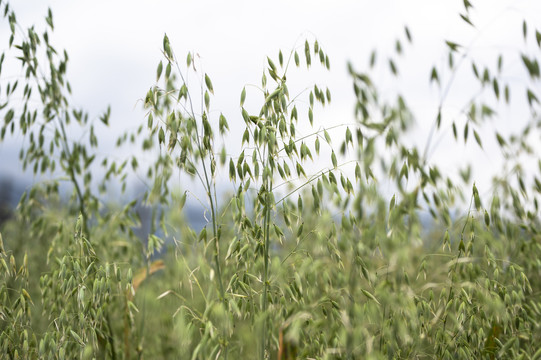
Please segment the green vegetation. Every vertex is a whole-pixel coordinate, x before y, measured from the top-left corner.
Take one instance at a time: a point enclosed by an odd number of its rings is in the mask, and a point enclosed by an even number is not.
[[[135,155],[120,162],[99,158],[97,128],[109,126],[109,109],[94,124],[85,111],[71,106],[69,81],[65,78],[68,54],[57,51],[49,41],[54,21],[49,10],[43,32],[20,26],[8,2],[0,1],[4,20],[9,22],[12,36],[0,59],[0,68],[7,56],[18,59],[23,76],[12,81],[2,78],[0,96],[1,138],[22,133],[26,142],[20,153],[23,166],[45,179],[23,195],[15,216],[0,228],[0,351],[6,359],[172,359],[256,358],[261,359],[508,358],[541,359],[541,244],[538,203],[541,192],[541,162],[534,146],[541,132],[538,52],[524,50],[518,57],[525,70],[524,90],[530,118],[517,134],[480,134],[481,125],[498,117],[495,106],[512,108],[510,87],[499,56],[494,67],[477,63],[465,47],[448,40],[447,64],[429,70],[426,77],[442,94],[430,137],[421,149],[405,141],[414,119],[403,96],[382,95],[369,74],[378,61],[374,52],[368,69],[361,71],[348,66],[356,96],[355,123],[341,126],[344,141],[334,147],[327,129],[318,126],[316,110],[332,101],[329,89],[317,84],[298,94],[289,94],[287,76],[297,68],[330,67],[329,58],[317,41],[309,41],[268,61],[260,86],[242,89],[239,116],[245,124],[240,154],[228,154],[221,139],[230,130],[226,118],[212,110],[213,84],[191,53],[181,62],[164,35],[162,60],[157,67],[157,82],[145,95],[146,123],[119,138],[118,146],[137,146],[158,156],[144,173],[150,184],[143,203],[152,209],[149,236],[142,241],[134,232],[141,223],[137,199],[123,206],[103,201],[113,180],[124,191],[130,174],[141,170]],[[474,140],[479,146],[495,140],[505,160],[490,189],[477,189],[467,166],[449,173],[429,159],[433,139],[450,134],[458,147]],[[177,171],[199,180],[205,191],[209,223],[197,234],[184,219],[182,209],[190,193],[171,191]],[[479,91],[464,105],[462,121],[441,113],[456,75],[470,66]],[[227,175],[237,191],[222,198],[216,190],[218,175]],[[541,33],[523,23],[524,40],[541,48]],[[396,58],[413,39],[407,28],[396,43]],[[312,174],[304,167],[328,154],[328,164]],[[244,108],[245,100],[257,93],[261,98],[257,112]],[[397,59],[389,58],[390,76],[399,76]],[[469,27],[471,4],[466,0],[462,18]],[[194,89],[186,80],[191,71],[202,81]],[[68,182],[71,198],[61,198],[60,183]],[[103,179],[96,179],[96,163],[105,168]],[[538,167],[523,167],[532,160]],[[306,134],[305,123],[314,129]],[[422,216],[432,216],[430,225]]]

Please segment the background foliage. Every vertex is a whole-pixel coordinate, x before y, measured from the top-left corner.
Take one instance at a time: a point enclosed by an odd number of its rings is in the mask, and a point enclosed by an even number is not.
[[[8,56],[18,60],[24,75],[14,80],[3,78],[0,91],[1,139],[16,133],[26,138],[20,155],[23,166],[46,179],[24,193],[14,217],[2,225],[0,240],[0,347],[7,358],[113,358],[314,358],[333,359],[390,358],[541,358],[540,299],[541,276],[538,198],[541,191],[541,162],[533,144],[539,139],[539,52],[541,33],[523,22],[523,40],[538,45],[534,51],[527,47],[517,56],[529,78],[519,88],[509,86],[500,55],[493,66],[477,63],[465,46],[447,40],[447,64],[427,70],[427,79],[441,90],[439,109],[424,147],[407,143],[407,133],[415,119],[404,96],[381,94],[370,75],[378,61],[374,51],[365,70],[348,65],[355,95],[355,123],[341,126],[343,141],[334,145],[327,129],[317,123],[316,109],[331,102],[331,92],[322,84],[312,84],[299,94],[289,94],[287,76],[297,68],[330,67],[330,60],[317,40],[307,40],[292,50],[267,59],[260,86],[245,87],[240,94],[240,117],[245,123],[240,154],[229,154],[223,139],[230,129],[226,117],[211,110],[214,91],[211,79],[193,52],[181,61],[164,35],[162,60],[157,66],[156,81],[144,98],[146,121],[135,132],[120,135],[118,147],[136,144],[147,152],[158,151],[154,162],[142,172],[150,187],[143,197],[122,205],[105,201],[112,179],[124,191],[129,173],[142,173],[135,155],[119,161],[98,157],[96,128],[109,126],[109,108],[93,122],[85,111],[70,104],[71,87],[65,76],[69,56],[56,50],[48,40],[54,28],[52,12],[47,13],[44,29],[22,28],[8,2],[2,1],[3,19],[10,24],[11,38],[0,58],[0,66]],[[500,148],[505,162],[491,189],[478,189],[467,167],[448,173],[429,159],[434,138],[451,134],[459,147],[472,140],[479,146],[494,140]],[[182,208],[192,191],[177,193],[170,187],[178,171],[198,179],[205,190],[208,224],[196,232],[184,219]],[[514,134],[480,133],[483,123],[497,119],[496,106],[511,106],[511,91],[522,91],[530,113],[524,128]],[[469,66],[480,90],[463,105],[463,123],[441,113],[458,71]],[[391,77],[399,76],[399,58],[413,38],[407,27],[396,43],[396,56],[385,60]],[[217,177],[226,173],[236,190],[227,196],[217,196]],[[259,109],[246,109],[246,97],[260,97]],[[464,1],[463,22],[470,27],[470,2]],[[148,222],[149,234],[135,234],[144,221]],[[187,83],[188,73],[196,73],[197,85]],[[140,216],[143,204],[151,213],[150,220]],[[324,164],[312,174],[310,162]],[[522,166],[534,162],[538,167]]]

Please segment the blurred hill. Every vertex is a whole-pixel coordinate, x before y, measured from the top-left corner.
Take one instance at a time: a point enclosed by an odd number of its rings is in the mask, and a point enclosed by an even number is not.
[[[9,177],[0,177],[0,225],[7,221],[12,215],[20,197],[24,191],[24,187],[21,183],[17,183],[13,178]]]

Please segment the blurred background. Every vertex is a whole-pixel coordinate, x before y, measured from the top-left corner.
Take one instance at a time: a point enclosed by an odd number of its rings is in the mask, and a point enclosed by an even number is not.
[[[430,80],[430,69],[447,61],[445,39],[468,47],[468,56],[482,63],[484,58],[493,62],[499,53],[507,54],[505,68],[513,86],[526,81],[527,77],[518,53],[526,44],[520,43],[522,19],[541,24],[541,2],[496,0],[473,2],[472,18],[475,28],[467,24],[458,16],[464,9],[463,1],[398,0],[378,1],[300,1],[183,1],[88,1],[82,2],[28,0],[13,4],[21,24],[42,26],[48,7],[52,9],[55,27],[52,43],[60,50],[65,48],[69,55],[68,75],[73,91],[73,105],[86,109],[95,120],[110,105],[112,110],[109,130],[98,132],[102,156],[122,157],[115,148],[116,138],[124,131],[137,128],[145,119],[141,100],[155,83],[156,67],[161,58],[162,40],[166,32],[181,63],[189,51],[199,55],[198,67],[212,78],[215,96],[212,100],[212,113],[226,115],[232,131],[226,140],[230,154],[237,154],[244,123],[240,114],[239,95],[245,85],[259,86],[267,55],[275,59],[280,48],[286,55],[293,49],[302,48],[305,39],[316,39],[331,59],[331,72],[314,67],[310,72],[293,71],[295,78],[289,79],[291,93],[300,92],[313,83],[328,86],[332,93],[332,104],[315,112],[321,126],[355,123],[352,83],[346,65],[350,61],[356,69],[367,69],[371,50],[376,50],[380,61],[371,75],[384,97],[402,93],[414,114],[415,125],[409,133],[412,142],[425,142],[437,112],[442,93]],[[500,155],[487,143],[482,151],[474,142],[462,147],[447,141],[448,136],[435,142],[429,150],[432,160],[452,170],[466,161],[472,161],[475,180],[481,190],[489,188],[491,169],[499,169]],[[18,159],[19,149],[25,144],[23,135],[16,133],[0,144],[0,222],[17,202],[22,192],[37,180],[30,171],[24,172]],[[475,93],[470,65],[466,64],[463,70],[468,76],[457,75],[442,110],[443,116],[460,120],[462,104]],[[514,110],[502,109],[491,126],[508,133],[527,120],[527,109],[521,110],[523,94],[517,96]],[[399,77],[389,77],[387,58],[396,55],[396,40],[405,44],[404,26],[409,27],[414,43],[405,46],[397,61]],[[246,107],[255,111],[262,96],[255,87],[248,86]],[[1,78],[22,76],[15,60],[7,58]],[[0,23],[0,43],[3,49],[7,48],[9,34],[7,20]],[[130,182],[132,192],[146,186],[135,176]],[[179,177],[179,187],[192,187],[197,195],[197,185]],[[221,191],[229,190],[228,178],[223,178]],[[197,87],[201,79],[191,78],[190,82]],[[344,135],[342,130],[331,134],[338,138]]]

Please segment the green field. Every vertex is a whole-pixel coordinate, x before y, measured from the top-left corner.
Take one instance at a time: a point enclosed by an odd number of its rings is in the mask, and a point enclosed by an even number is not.
[[[416,119],[404,95],[385,95],[373,76],[378,63],[389,78],[399,78],[400,55],[414,39],[407,26],[397,37],[395,56],[388,59],[371,56],[365,69],[348,66],[355,95],[355,122],[327,129],[318,123],[318,111],[333,101],[329,88],[315,81],[298,94],[289,93],[288,80],[297,71],[329,70],[330,58],[316,39],[301,40],[296,48],[268,57],[260,84],[241,90],[239,118],[243,120],[241,151],[232,155],[225,146],[232,123],[212,107],[215,95],[211,75],[201,72],[196,54],[176,54],[165,34],[155,83],[144,97],[145,120],[136,130],[118,136],[119,154],[130,154],[129,147],[154,158],[150,164],[139,164],[138,155],[104,156],[99,152],[99,132],[109,127],[110,108],[94,121],[70,102],[71,89],[66,74],[68,55],[48,41],[54,27],[52,11],[46,15],[42,33],[20,25],[8,2],[0,1],[3,22],[10,25],[12,37],[2,48],[0,63],[0,140],[22,136],[21,165],[41,179],[24,193],[18,206],[0,226],[0,359],[541,359],[541,241],[538,203],[541,192],[541,161],[538,144],[541,133],[540,76],[541,32],[525,21],[520,32],[524,46],[514,55],[525,78],[510,85],[501,56],[479,64],[466,46],[447,40],[443,63],[428,69],[426,78],[441,94],[429,137],[412,146],[409,135]],[[459,170],[431,161],[430,152],[444,136],[457,148],[496,146],[503,166],[495,172],[492,188],[479,189],[466,162]],[[455,119],[443,113],[447,94],[465,67],[479,90],[464,104],[463,117]],[[510,134],[497,129],[498,110],[514,111],[513,98],[521,98],[528,112],[523,127]],[[183,208],[186,203],[201,203],[207,224],[200,230],[191,225]],[[131,200],[126,187],[135,174],[145,179],[149,190]],[[5,58],[17,59],[22,71],[19,78],[3,77],[1,65]],[[191,188],[178,189],[180,175],[193,178],[206,196],[198,199]],[[461,18],[470,27],[471,4],[466,0]],[[232,192],[219,190],[218,178],[228,179]],[[244,105],[250,98],[259,103],[258,111],[249,111]]]

